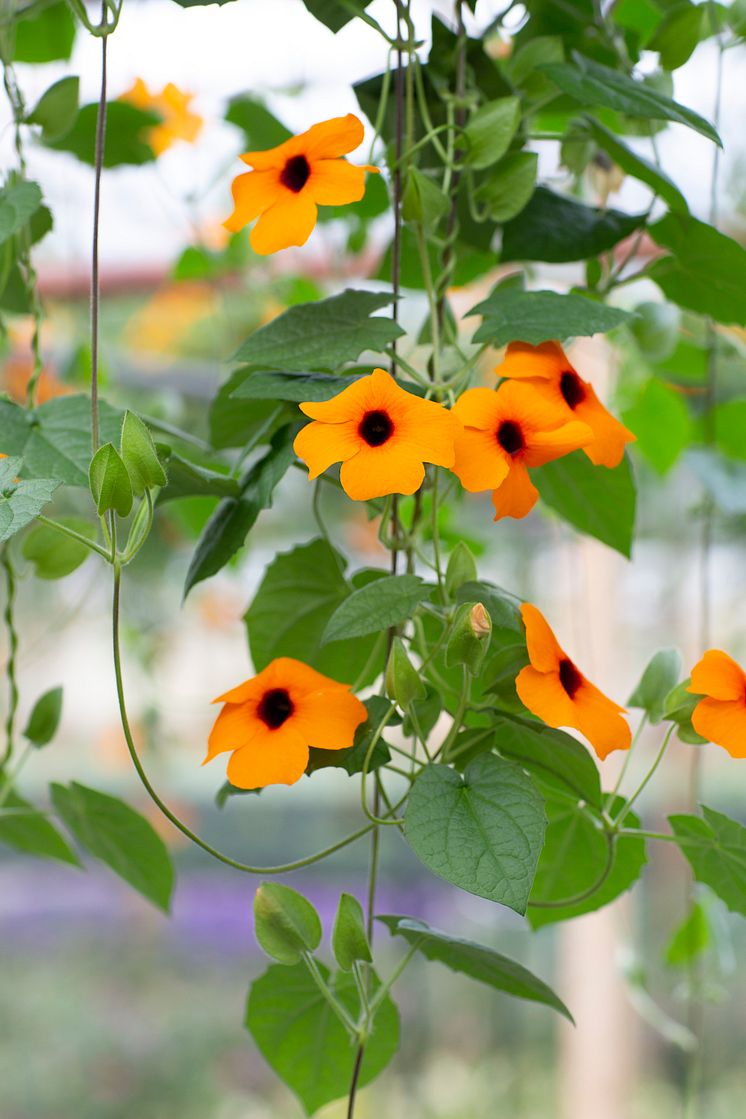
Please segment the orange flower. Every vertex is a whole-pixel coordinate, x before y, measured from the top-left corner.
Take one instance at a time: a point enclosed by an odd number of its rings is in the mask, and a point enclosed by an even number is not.
[[[522,604],[521,613],[526,630],[526,639],[530,665],[523,668],[516,678],[516,688],[519,698],[530,711],[551,727],[571,726],[577,729],[586,737],[602,761],[614,749],[629,749],[631,742],[630,728],[622,716],[626,710],[609,699],[586,678],[560,647],[549,625],[538,609],[530,604]]]
[[[425,400],[400,388],[392,377],[382,369],[375,369],[372,374],[361,378],[328,401],[300,403],[300,409],[314,421],[301,430],[294,442],[294,451],[309,466],[309,479],[314,479],[334,463],[342,462],[340,477],[345,493],[354,500],[365,500],[390,494],[413,494],[424,480],[424,461],[452,468],[454,461],[454,442],[459,426],[452,413],[433,401]]]
[[[499,377],[528,380],[554,404],[572,412],[576,418],[591,428],[593,438],[583,449],[594,465],[617,467],[623,458],[625,444],[635,440],[635,436],[600,403],[590,382],[582,380],[567,358],[558,342],[546,342],[536,346],[521,342],[509,343],[504,361],[495,371]]]
[[[191,143],[195,141],[203,125],[203,118],[190,111],[188,107],[194,95],[182,93],[173,83],[168,83],[159,94],[151,93],[143,80],[138,77],[130,89],[121,95],[119,99],[143,110],[151,110],[162,116],[163,121],[148,131],[147,140],[156,155],[160,155],[176,141],[181,140]]]
[[[359,201],[365,193],[365,171],[376,172],[377,168],[369,166],[354,166],[340,158],[360,145],[364,134],[363,124],[352,113],[311,126],[308,131],[293,137],[273,149],[243,154],[240,158],[254,170],[236,177],[232,184],[234,211],[224,224],[230,232],[237,232],[256,218],[261,218],[251,231],[250,242],[255,252],[264,256],[292,246],[305,244],[317,221],[317,205],[340,205]]]
[[[294,784],[301,778],[308,763],[310,746],[333,750],[352,747],[356,728],[368,718],[364,704],[350,693],[349,686],[338,683],[297,660],[283,657],[274,660],[258,675],[220,696],[212,702],[225,704],[214,725],[208,740],[208,752],[204,764],[223,752],[232,752],[227,767],[228,780],[236,787],[255,790],[273,784]]]
[[[707,651],[692,671],[689,692],[705,696],[694,709],[691,721],[696,732],[710,741],[723,747],[735,758],[746,758],[746,674],[734,660],[723,651],[713,649]]]
[[[573,420],[567,421],[567,410],[550,403],[532,387],[509,382],[500,386],[496,392],[486,388],[474,388],[463,393],[454,406],[454,412],[464,425],[464,430],[456,438],[456,457],[453,469],[464,487],[471,492],[493,489],[492,499],[496,511],[495,520],[508,516],[521,519],[531,511],[539,495],[529,476],[527,468],[539,466],[584,446],[593,436],[585,424]]]

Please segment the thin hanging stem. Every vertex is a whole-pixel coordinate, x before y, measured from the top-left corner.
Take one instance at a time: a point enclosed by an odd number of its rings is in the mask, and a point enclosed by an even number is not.
[[[99,374],[99,322],[100,300],[99,261],[99,241],[101,182],[106,130],[107,64],[108,33],[101,36],[101,77],[96,129],[95,152],[91,281],[90,304],[91,346],[91,427],[92,453],[95,454],[99,446],[98,384]],[[101,25],[105,25],[107,8],[105,0],[102,1]]]
[[[6,672],[9,690],[8,707],[5,724],[6,742],[2,763],[4,767],[12,756],[15,748],[15,726],[19,697],[17,678],[18,635],[15,622],[15,597],[16,591],[15,574],[9,554],[6,546],[3,550],[1,563],[5,573],[6,585],[6,601],[4,613],[4,620],[8,641],[8,656]]]

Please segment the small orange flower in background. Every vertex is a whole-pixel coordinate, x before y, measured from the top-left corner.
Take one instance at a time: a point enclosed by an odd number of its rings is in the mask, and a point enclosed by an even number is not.
[[[705,697],[695,707],[691,718],[692,724],[697,733],[708,740],[723,747],[735,758],[746,758],[746,674],[730,656],[721,650],[712,649],[707,651],[692,671],[689,692]]]
[[[20,355],[11,355],[4,363],[2,379],[9,396],[20,403],[25,402],[28,384],[34,372],[34,361],[30,356]],[[39,375],[36,388],[36,403],[42,404],[51,399],[67,394],[72,390],[60,380],[50,366],[44,366]]]
[[[527,709],[551,727],[573,726],[586,737],[601,760],[615,749],[630,749],[631,731],[623,716],[626,710],[609,699],[584,676],[559,645],[552,630],[539,610],[531,604],[522,604],[521,613],[526,630],[526,639],[530,665],[523,668],[516,678],[516,689],[519,697]]]
[[[214,702],[224,704],[209,737],[206,763],[222,752],[231,752],[226,776],[235,787],[255,790],[273,784],[295,784],[303,774],[309,761],[309,746],[333,750],[346,749],[353,745],[356,728],[368,719],[367,710],[362,702],[351,694],[349,686],[338,683],[293,658],[279,658],[274,660],[258,675],[218,697]]]
[[[233,179],[232,188],[234,211],[224,224],[231,233],[237,232],[259,216],[249,237],[254,252],[265,255],[290,247],[304,245],[317,223],[317,205],[341,205],[359,201],[365,193],[365,171],[376,172],[376,167],[351,165],[341,157],[358,147],[364,138],[363,124],[352,113],[311,126],[308,131],[293,137],[271,150],[245,153],[240,158],[254,169]]]
[[[623,457],[625,444],[635,440],[635,436],[603,406],[589,382],[582,380],[557,342],[545,342],[537,346],[521,342],[512,342],[507,348],[505,359],[495,370],[499,377],[520,379],[529,382],[555,406],[571,411],[576,419],[591,427],[593,438],[583,449],[593,464],[612,468],[619,465]]]
[[[137,78],[130,90],[120,95],[119,99],[143,110],[151,110],[162,116],[163,121],[148,131],[147,140],[156,155],[160,155],[179,139],[193,144],[201,130],[203,125],[203,118],[189,109],[189,105],[194,95],[183,93],[174,84],[169,82],[160,93],[151,93],[143,79]]]
[[[328,401],[300,403],[300,409],[314,421],[300,431],[294,442],[294,451],[309,466],[309,480],[314,479],[336,462],[342,462],[340,477],[344,491],[354,500],[366,500],[391,494],[411,495],[421,486],[425,473],[424,462],[452,468],[454,461],[454,440],[461,427],[453,414],[437,403],[423,399],[402,389],[388,373],[377,368],[373,373],[358,380]]]
[[[551,403],[531,386],[508,382],[495,391],[481,387],[468,390],[457,400],[453,410],[465,427],[457,437],[454,470],[466,490],[476,492],[492,489],[496,520],[506,516],[522,519],[531,511],[539,495],[528,474],[528,468],[539,466],[584,446],[592,437],[590,427],[567,417],[567,410]]]

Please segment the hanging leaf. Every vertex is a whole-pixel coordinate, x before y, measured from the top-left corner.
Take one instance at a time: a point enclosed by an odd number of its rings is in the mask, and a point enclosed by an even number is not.
[[[352,592],[336,609],[329,619],[322,637],[322,644],[376,633],[400,624],[409,618],[420,603],[429,597],[432,590],[418,576],[406,574],[402,575],[386,575]]]
[[[32,521],[50,501],[60,483],[54,479],[19,479],[17,475],[21,468],[21,459],[14,457],[6,457],[0,461],[0,543],[6,541]]]
[[[634,531],[636,500],[636,489],[633,474],[627,457],[614,469],[594,466],[583,452],[579,451],[533,470],[532,477],[544,502],[582,533],[592,536],[630,558]]]
[[[106,128],[103,166],[109,168],[127,165],[141,165],[155,160],[155,154],[147,138],[150,130],[163,121],[159,114],[141,109],[127,102],[115,100],[106,104]],[[47,141],[46,146],[54,150],[72,154],[80,161],[91,166],[95,166],[95,157],[98,102],[82,106],[70,127],[56,139]]]
[[[689,863],[697,881],[709,886],[725,903],[731,911],[746,916],[746,827],[718,811],[702,806],[702,817],[691,815],[675,815],[668,818],[682,853]]]
[[[535,345],[548,340],[605,333],[629,320],[631,316],[626,311],[601,304],[577,294],[562,294],[550,291],[529,291],[497,285],[486,299],[473,307],[466,315],[483,315],[483,321],[473,337],[475,343],[488,342],[498,349],[512,341],[522,341]]]
[[[713,318],[717,323],[746,325],[746,250],[734,240],[707,224],[688,215],[670,213],[649,228],[652,239],[672,254],[655,261],[645,272],[659,286],[668,299],[682,307]]]
[[[504,226],[500,258],[502,262],[532,260],[556,263],[580,260],[596,256],[611,249],[619,242],[645,224],[646,214],[630,215],[609,208],[603,209],[583,204],[567,196],[562,196],[544,187],[537,187],[530,200],[517,217]],[[568,334],[566,327],[563,336]]]

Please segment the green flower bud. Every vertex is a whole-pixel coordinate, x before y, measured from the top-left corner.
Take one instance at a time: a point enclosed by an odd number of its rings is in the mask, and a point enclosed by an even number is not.
[[[459,541],[449,556],[445,577],[446,591],[450,598],[465,583],[477,580],[477,569],[475,560],[469,548],[463,541]]]
[[[408,173],[402,200],[402,216],[405,221],[420,223],[425,226],[435,225],[447,212],[449,208],[449,202],[446,196],[435,183],[420,172],[416,168],[412,168]]]
[[[462,663],[472,675],[479,675],[490,643],[492,625],[490,617],[482,602],[463,604],[457,611],[449,640],[446,647],[445,658],[446,666],[451,667]]]
[[[419,673],[411,663],[401,637],[394,637],[386,669],[385,678],[386,691],[389,697],[403,710],[407,710],[413,701],[424,699],[426,692],[425,687]]]

